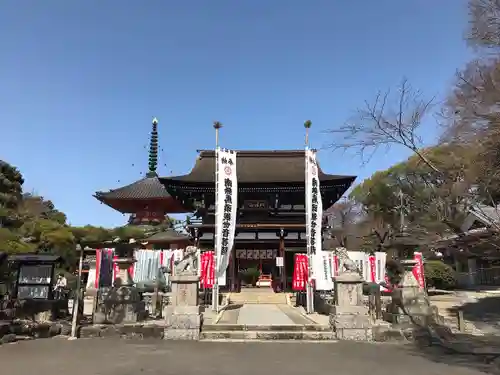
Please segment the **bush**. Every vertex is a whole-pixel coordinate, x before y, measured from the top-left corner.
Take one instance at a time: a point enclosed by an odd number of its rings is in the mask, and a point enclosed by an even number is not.
[[[433,260],[425,262],[424,267],[424,271],[426,283],[427,287],[434,287],[438,289],[450,289],[456,287],[456,279],[455,274],[453,268],[441,261],[437,260]]]
[[[260,276],[260,270],[257,268],[250,268],[243,270],[240,272],[240,276],[243,282],[244,281],[247,285],[251,285],[255,286]]]

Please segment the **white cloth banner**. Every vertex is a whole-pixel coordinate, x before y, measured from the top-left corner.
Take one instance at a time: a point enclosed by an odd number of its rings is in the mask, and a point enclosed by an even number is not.
[[[217,266],[216,268],[219,285],[225,285],[226,279],[226,274],[234,241],[236,223],[237,205],[237,195],[238,189],[237,182],[236,153],[237,152],[218,148],[216,152],[217,173],[216,180],[216,214],[215,218],[216,224],[216,237],[215,246]]]
[[[321,269],[318,271],[322,273],[321,281],[322,285],[320,286],[323,288],[318,290],[334,290],[334,281],[333,283],[335,257],[333,251],[321,251]]]
[[[328,280],[329,276],[327,258],[323,257],[322,248],[322,225],[323,211],[318,172],[319,173],[316,156],[316,152],[308,149],[305,150],[305,161],[306,169],[305,173],[306,203],[306,223],[307,249],[312,269],[312,277],[315,281],[315,286],[317,290],[331,290],[331,280]]]

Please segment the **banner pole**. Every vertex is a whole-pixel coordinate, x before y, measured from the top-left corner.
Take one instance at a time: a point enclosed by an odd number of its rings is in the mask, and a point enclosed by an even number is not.
[[[307,271],[306,292],[306,312],[311,315],[314,311],[313,302],[313,290],[311,281],[312,275],[312,267],[311,263],[312,259],[311,254],[311,243],[312,239],[311,236],[309,210],[308,206],[311,204],[307,201],[308,197],[309,175],[309,162],[308,158],[309,148],[309,130],[312,124],[310,120],[308,120],[304,123],[305,133],[305,178],[306,218],[307,255],[308,267]]]
[[[218,219],[216,215],[215,219],[214,242],[214,255],[213,259],[214,265],[214,281],[212,291],[212,307],[213,311],[218,312],[219,306],[219,294],[218,271],[218,251],[217,246],[218,240],[217,236],[218,228]],[[215,132],[216,139],[215,158],[215,211],[217,216],[218,210],[218,192],[219,168],[218,163],[219,141],[219,130],[222,126],[221,122],[216,121],[213,125]]]
[[[79,262],[77,284],[75,294],[73,302],[72,321],[71,330],[71,334],[68,340],[77,340],[77,331],[80,303],[81,299],[83,304],[83,301],[81,289],[81,282],[83,265],[84,253],[84,248],[79,243],[76,248],[80,250],[79,258]]]

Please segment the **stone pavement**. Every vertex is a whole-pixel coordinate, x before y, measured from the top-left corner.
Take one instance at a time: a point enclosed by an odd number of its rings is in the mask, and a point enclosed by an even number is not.
[[[343,342],[322,344],[304,343],[225,343],[154,341],[142,341],[111,339],[80,339],[72,342],[62,338],[20,342],[0,346],[0,363],[5,374],[32,374],[34,365],[39,373],[54,375],[157,375],[188,375],[192,374],[215,375],[253,375],[258,372],[298,375],[332,374],[339,375],[386,375],[390,373],[410,375],[419,375],[423,373],[427,375],[478,375],[482,373],[470,366],[470,362],[455,364],[441,355],[433,359],[423,356],[413,348],[409,349],[403,346],[366,344],[351,342]]]
[[[245,325],[295,325],[294,321],[281,310],[277,305],[265,304],[260,305],[258,304],[246,304],[241,307],[236,324]]]
[[[329,325],[328,316],[316,314],[306,315],[304,309],[281,304],[277,305],[267,304],[247,304],[243,305],[230,305],[223,313],[217,324],[236,324],[253,326],[294,325],[309,325],[313,324],[324,325]]]

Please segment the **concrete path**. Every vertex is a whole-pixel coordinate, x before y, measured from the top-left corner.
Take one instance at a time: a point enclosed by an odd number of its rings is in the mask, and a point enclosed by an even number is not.
[[[112,339],[81,339],[74,341],[58,339],[43,339],[0,346],[0,362],[2,366],[2,373],[17,375],[34,373],[33,368],[37,369],[36,373],[55,375],[191,375],[199,374],[210,375],[255,375],[256,371],[263,370],[266,374],[309,375],[322,375],[326,374],[345,375],[385,375],[389,374],[422,375],[479,375],[490,369],[474,363],[474,359],[437,352],[424,353],[417,349],[406,346],[365,344],[352,342],[342,342],[325,344],[303,343],[223,343],[143,341]]]
[[[283,312],[278,306],[269,304],[270,305],[246,304],[241,307],[238,315],[237,324],[244,325],[295,325],[294,321]]]

